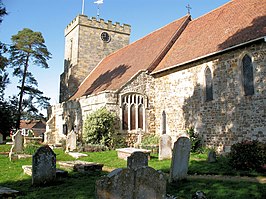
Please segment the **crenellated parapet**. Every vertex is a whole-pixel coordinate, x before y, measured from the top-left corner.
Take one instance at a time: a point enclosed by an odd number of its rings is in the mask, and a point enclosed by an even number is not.
[[[71,21],[69,25],[66,27],[65,32],[65,36],[71,31],[78,25],[82,26],[86,26],[100,29],[105,30],[116,32],[122,34],[130,35],[131,30],[131,26],[127,24],[121,24],[118,22],[112,23],[112,20],[104,21],[104,19],[100,19],[98,20],[94,17],[89,18],[85,15],[78,15],[75,19]]]

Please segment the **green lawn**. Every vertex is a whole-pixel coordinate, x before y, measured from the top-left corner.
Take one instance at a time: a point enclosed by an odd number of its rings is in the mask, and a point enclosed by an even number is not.
[[[31,159],[21,160],[10,162],[6,155],[0,155],[0,166],[1,170],[0,175],[0,186],[5,186],[19,190],[22,194],[17,198],[57,198],[94,198],[95,185],[95,181],[108,173],[104,172],[93,175],[80,174],[75,172],[70,172],[68,177],[59,179],[55,184],[46,187],[38,188],[31,186],[31,177],[24,174],[21,167],[22,165],[31,164]],[[212,198],[232,198],[241,199],[249,198],[262,199],[266,198],[266,185],[254,182],[237,182],[218,180],[200,180],[188,180],[182,181],[177,184],[172,183],[167,185],[167,193],[177,196],[180,198],[191,198],[194,193],[199,190],[204,191],[209,199]],[[206,162],[207,154],[191,154],[189,169],[189,174],[208,174],[231,175],[242,175],[246,174],[252,176],[261,176],[266,174],[262,174],[254,172],[245,172],[235,171],[226,164],[226,160],[223,158],[219,159],[217,163],[210,163]],[[126,161],[117,158],[116,151],[107,151],[104,152],[85,153],[89,155],[86,157],[80,158],[80,160],[102,163],[107,167],[112,168],[126,168]],[[169,170],[171,162],[170,160],[159,161],[157,156],[153,153],[149,162],[149,166],[167,173],[169,173]],[[54,151],[57,156],[57,161],[75,160],[61,150],[56,149]],[[0,152],[7,151],[10,149],[5,145],[0,145]]]

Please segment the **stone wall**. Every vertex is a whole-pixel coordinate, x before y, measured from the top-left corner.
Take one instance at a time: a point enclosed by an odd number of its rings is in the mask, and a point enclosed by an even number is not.
[[[266,72],[266,47],[265,42],[243,47],[239,49],[208,58],[165,73],[155,78],[154,96],[150,96],[150,100],[154,101],[155,113],[155,129],[157,134],[160,134],[161,118],[163,110],[166,114],[167,126],[166,133],[175,138],[178,134],[183,134],[190,126],[203,136],[204,141],[207,146],[214,146],[220,151],[227,151],[231,145],[244,139],[251,140],[256,139],[266,142]],[[255,95],[250,96],[244,96],[243,88],[241,78],[241,60],[246,52],[253,58]],[[204,72],[207,66],[212,71],[213,83],[213,100],[205,102],[205,83]]]
[[[118,23],[112,24],[112,21],[96,20],[96,18],[89,18],[84,15],[79,15],[69,24],[65,30],[65,42],[64,71],[60,78],[60,102],[67,100],[70,96],[74,94],[80,84],[97,65],[103,58],[117,50],[129,44],[129,40],[131,28],[128,24],[121,25]],[[104,42],[101,38],[101,34],[103,31],[107,32],[110,36],[111,40],[108,42]]]
[[[154,102],[154,98],[149,96],[154,96],[154,91],[155,87],[153,79],[153,77],[149,75],[144,71],[141,71],[137,74],[123,87],[121,89],[119,92],[120,97],[121,96],[128,93],[135,93],[140,94],[146,97],[146,99],[144,103],[145,111],[145,119],[146,123],[145,130],[146,133],[155,133],[155,121]],[[119,98],[119,100],[118,104],[121,105],[121,98]],[[120,110],[120,114],[119,115],[121,119],[122,117],[122,113]]]

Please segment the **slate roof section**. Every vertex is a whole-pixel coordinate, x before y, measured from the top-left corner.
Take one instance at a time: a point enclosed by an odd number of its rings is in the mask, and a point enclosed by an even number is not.
[[[265,37],[266,35],[266,0],[233,0],[216,9],[211,12],[191,21],[178,39],[159,65],[156,68],[153,72],[154,73],[176,66],[184,64],[190,61],[195,60],[208,55],[225,50],[226,49],[255,39]]]
[[[71,100],[81,97],[81,96],[93,94],[103,91],[108,90],[116,90],[120,88],[136,74],[142,70],[146,70],[154,68],[154,65],[161,60],[164,56],[160,55],[167,53],[167,52],[184,29],[184,27],[188,24],[190,20],[190,16],[188,15],[169,24],[153,32],[139,40],[123,48],[108,56],[100,62],[96,68],[92,71],[82,83],[79,87],[77,91],[70,99]]]

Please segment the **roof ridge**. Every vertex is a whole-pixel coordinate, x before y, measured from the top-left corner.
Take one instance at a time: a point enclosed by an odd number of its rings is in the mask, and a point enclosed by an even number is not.
[[[217,10],[222,8],[223,7],[227,6],[227,4],[229,4],[233,3],[234,0],[231,0],[227,2],[212,10],[211,10],[208,12],[200,16],[199,16],[191,21],[194,21],[199,20],[199,19],[204,17],[209,14]]]
[[[185,29],[191,20],[191,15],[189,14],[177,20],[184,18],[184,19],[183,23],[179,27],[175,33],[174,31],[174,33],[169,41],[161,51],[158,55],[152,62],[147,69],[149,71],[147,72],[152,72],[165,56],[167,53],[171,48],[182,33]],[[174,22],[177,21],[176,19]]]

